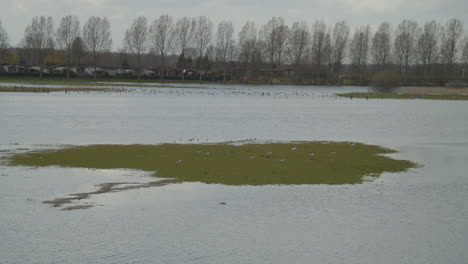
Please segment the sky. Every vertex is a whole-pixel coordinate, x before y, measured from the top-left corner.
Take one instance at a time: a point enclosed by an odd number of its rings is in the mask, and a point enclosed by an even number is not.
[[[125,31],[136,17],[145,16],[151,21],[163,14],[168,14],[176,18],[187,16],[191,17],[206,16],[216,24],[224,20],[232,20],[237,34],[246,21],[251,20],[259,25],[265,23],[273,16],[282,16],[288,24],[304,20],[311,23],[321,18],[330,24],[343,20],[354,26],[369,24],[374,27],[385,20],[395,25],[405,18],[413,19],[421,23],[434,19],[444,23],[451,18],[461,19],[465,24],[465,28],[468,28],[468,1],[464,0],[267,0],[142,0],[0,0],[0,19],[10,38],[10,44],[14,46],[19,44],[24,34],[24,30],[34,16],[53,16],[56,27],[62,17],[69,14],[78,16],[82,26],[90,16],[105,16],[110,20],[113,39],[113,49],[117,50],[122,47],[122,41]]]

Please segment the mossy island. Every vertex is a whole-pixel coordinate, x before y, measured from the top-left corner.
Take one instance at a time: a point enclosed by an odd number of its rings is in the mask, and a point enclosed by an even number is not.
[[[351,142],[333,142],[314,141],[310,142],[268,143],[263,144],[255,143],[236,145],[227,143],[209,144],[172,144],[150,145],[102,145],[74,146],[56,150],[50,150],[24,153],[15,155],[10,158],[9,164],[40,167],[51,166],[72,167],[102,169],[135,169],[152,172],[154,177],[174,179],[178,182],[200,182],[210,184],[239,185],[289,185],[312,184],[358,184],[364,182],[368,176],[376,177],[385,172],[403,172],[418,165],[410,161],[393,159],[382,154],[396,153],[396,151],[378,146]]]

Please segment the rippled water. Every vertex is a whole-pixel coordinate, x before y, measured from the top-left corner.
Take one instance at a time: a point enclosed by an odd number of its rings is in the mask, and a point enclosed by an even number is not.
[[[265,140],[343,140],[383,145],[400,151],[394,158],[410,159],[424,166],[406,173],[384,175],[375,181],[359,185],[331,186],[230,186],[187,183],[92,196],[87,202],[99,205],[86,210],[64,211],[46,205],[41,202],[74,193],[94,191],[98,183],[125,181],[150,181],[148,174],[138,171],[16,167],[0,166],[0,263],[340,263],[465,263],[468,259],[468,207],[465,203],[468,199],[468,105],[465,101],[373,100],[335,98],[334,93],[366,88],[261,86],[223,86],[213,85],[205,89],[141,88],[122,93],[90,92],[37,94],[0,93],[0,156],[28,150],[57,147],[61,144],[140,143],[188,142],[192,139],[207,142],[250,139]]]

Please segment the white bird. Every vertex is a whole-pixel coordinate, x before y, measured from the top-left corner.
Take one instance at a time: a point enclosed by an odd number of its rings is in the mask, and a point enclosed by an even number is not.
[[[316,155],[314,154],[316,153],[310,153],[309,156],[311,156],[311,157]]]
[[[182,160],[178,160],[175,162],[179,163],[182,163]]]
[[[297,148],[296,147],[292,147],[291,151],[292,149],[294,152]]]
[[[255,159],[255,155],[251,155],[250,157],[251,159]]]
[[[272,155],[272,152],[267,152],[267,155]]]

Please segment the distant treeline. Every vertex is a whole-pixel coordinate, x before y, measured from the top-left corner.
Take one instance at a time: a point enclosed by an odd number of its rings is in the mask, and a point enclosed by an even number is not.
[[[0,65],[15,64],[41,67],[47,66],[80,67],[132,67],[137,79],[148,70],[156,72],[158,77],[164,78],[170,70],[190,69],[202,76],[211,74],[242,82],[264,81],[269,82],[308,84],[340,84],[367,85],[376,73],[397,73],[398,82],[402,85],[441,85],[454,80],[466,81],[465,73],[468,63],[468,38],[461,20],[454,18],[442,23],[434,20],[419,24],[413,20],[403,20],[396,26],[384,21],[374,30],[368,24],[351,29],[345,20],[329,25],[321,19],[310,24],[306,21],[295,22],[288,26],[282,17],[272,17],[266,24],[258,25],[248,20],[236,35],[231,21],[222,21],[216,27],[209,18],[202,16],[194,18],[186,17],[175,19],[168,15],[163,15],[150,22],[144,17],[137,17],[126,31],[122,50],[112,52],[111,26],[106,17],[90,17],[82,27],[77,16],[64,16],[56,28],[52,17],[35,16],[25,30],[21,43],[16,47],[10,46],[7,32],[0,23]],[[180,78],[184,79],[185,75],[180,73]]]

